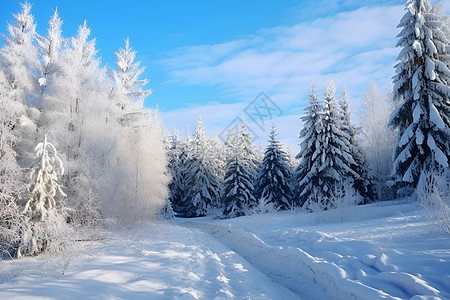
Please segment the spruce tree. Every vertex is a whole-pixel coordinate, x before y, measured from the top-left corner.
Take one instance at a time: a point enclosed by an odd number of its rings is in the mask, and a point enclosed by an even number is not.
[[[64,173],[64,167],[53,144],[47,142],[47,138],[45,135],[44,140],[35,147],[36,159],[31,169],[30,177],[31,181],[29,188],[31,195],[25,206],[24,211],[29,220],[23,233],[18,255],[35,255],[46,250],[52,242],[58,242],[56,235],[60,233],[60,230],[54,230],[65,225],[65,220],[57,210],[56,197],[66,197],[66,194],[62,191],[58,181]]]
[[[33,158],[33,153],[28,149],[32,149],[36,141],[35,136],[37,122],[39,118],[39,111],[31,105],[36,101],[37,81],[34,74],[39,68],[39,63],[36,48],[33,43],[36,35],[36,25],[34,17],[31,13],[31,4],[27,2],[21,4],[22,12],[13,15],[15,23],[8,24],[8,36],[3,35],[4,45],[0,50],[0,67],[3,71],[5,82],[4,88],[7,98],[16,102],[15,106],[14,127],[17,139],[15,149],[19,156],[19,163],[22,167],[26,167]]]
[[[249,210],[255,205],[256,201],[253,195],[254,191],[254,188],[252,183],[253,175],[246,163],[241,154],[236,153],[236,154],[229,158],[227,162],[226,172],[225,174],[223,200],[224,208],[223,215],[228,218],[232,218],[242,216],[248,214]]]
[[[399,63],[395,66],[396,72],[394,79],[394,99],[400,103],[398,107],[391,115],[390,126],[398,130],[398,141],[394,151],[394,159],[391,183],[396,185],[400,194],[409,194],[417,185],[420,175],[423,171],[444,168],[448,168],[450,155],[450,111],[449,98],[450,94],[449,45],[449,39],[445,32],[442,14],[436,9],[432,8],[429,0],[409,0],[406,5],[406,12],[399,25],[402,29],[398,36],[399,40],[397,46],[402,48],[398,58]]]
[[[325,93],[323,111],[316,120],[316,124],[317,136],[313,133],[316,139],[314,144],[315,150],[311,156],[310,165],[303,169],[306,175],[301,178],[299,183],[300,199],[307,202],[305,205],[310,208],[326,209],[335,208],[334,202],[336,197],[341,197],[346,184],[354,184],[353,178],[359,178],[357,173],[353,169],[356,163],[352,156],[350,138],[350,136],[344,129],[343,113],[334,97],[335,89],[333,82],[330,80],[327,84]]]
[[[261,199],[264,198],[266,202],[274,203],[274,207],[283,210],[289,209],[293,207],[292,198],[293,196],[291,184],[292,177],[292,173],[286,152],[282,150],[280,142],[276,138],[277,135],[275,125],[273,125],[270,134],[269,144],[266,149],[262,163],[258,175],[255,194],[257,199]]]
[[[15,127],[17,128],[15,123],[16,115],[17,102],[10,99],[6,94],[7,81],[1,69],[0,70],[0,165],[0,256],[14,257],[17,249],[20,243],[22,229],[25,221],[21,213],[21,209],[20,196],[26,188],[26,185],[23,177],[22,170],[17,161],[17,154],[14,148],[17,140]]]
[[[334,83],[330,80],[327,84],[324,101],[324,109],[322,119],[322,124],[321,141],[319,151],[319,155],[320,161],[318,165],[318,169],[320,173],[319,180],[319,185],[321,189],[321,194],[324,198],[324,209],[333,208],[333,199],[335,196],[335,190],[336,186],[346,181],[359,176],[352,168],[356,163],[352,156],[351,150],[350,135],[345,130],[342,115],[342,111],[339,107],[334,95],[335,91]]]
[[[186,166],[188,159],[188,146],[189,142],[188,138],[184,138],[179,136],[178,132],[174,130],[170,138],[170,147],[168,151],[169,168],[171,176],[171,181],[169,185],[169,190],[170,194],[169,198],[175,211],[178,212],[185,212],[186,204],[184,202],[186,193],[189,174],[187,171]]]
[[[318,188],[319,172],[317,165],[319,159],[318,150],[321,142],[322,120],[321,116],[323,108],[314,85],[313,84],[311,93],[309,96],[309,105],[305,108],[303,117],[301,118],[303,122],[303,127],[299,135],[301,141],[300,146],[301,150],[296,157],[300,162],[294,173],[294,196],[297,206],[303,206],[304,204],[311,195],[316,193],[316,189]]]

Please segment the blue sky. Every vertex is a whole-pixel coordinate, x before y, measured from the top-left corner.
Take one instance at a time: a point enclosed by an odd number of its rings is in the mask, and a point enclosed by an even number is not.
[[[122,45],[125,38],[130,37],[132,47],[138,51],[138,58],[147,69],[144,76],[150,79],[149,87],[154,91],[145,104],[150,107],[158,106],[162,113],[163,121],[170,130],[175,125],[181,130],[194,127],[198,115],[202,116],[209,132],[219,134],[237,117],[245,116],[251,128],[260,141],[267,140],[269,125],[260,127],[245,112],[245,108],[263,91],[279,109],[273,120],[280,130],[280,138],[294,145],[298,144],[298,134],[301,124],[299,118],[305,105],[313,80],[321,94],[326,81],[331,77],[336,83],[338,96],[342,85],[347,87],[357,121],[360,99],[373,79],[383,91],[388,88],[394,72],[393,68],[399,49],[395,48],[398,22],[404,13],[404,1],[327,0],[303,1],[134,1],[66,1],[42,0],[33,2],[33,13],[38,24],[38,33],[46,33],[48,19],[56,6],[63,21],[63,36],[68,37],[74,35],[78,27],[86,18],[91,29],[104,64],[114,66],[114,53]],[[1,0],[0,5],[0,32],[6,33],[6,22],[12,22],[12,14],[20,10],[19,1]],[[447,14],[450,0],[444,1]]]

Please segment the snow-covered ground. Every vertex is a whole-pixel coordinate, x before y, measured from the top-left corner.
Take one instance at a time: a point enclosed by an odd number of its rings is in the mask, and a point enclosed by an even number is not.
[[[160,223],[114,233],[103,233],[104,239],[96,242],[79,242],[69,255],[51,258],[28,258],[15,261],[0,261],[0,299],[155,299],[412,299],[450,299],[450,235],[432,230],[424,214],[412,203],[405,201],[388,202],[317,213],[286,212],[237,218],[229,220],[214,220],[210,218],[178,219],[168,224]]]

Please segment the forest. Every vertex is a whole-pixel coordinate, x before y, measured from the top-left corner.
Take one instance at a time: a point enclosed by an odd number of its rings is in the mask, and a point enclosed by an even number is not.
[[[313,84],[304,113],[300,117],[303,128],[292,128],[292,134],[298,136],[300,151],[292,156],[277,137],[276,125],[272,125],[266,149],[257,149],[244,119],[239,130],[229,132],[225,144],[216,136],[208,136],[200,117],[193,135],[183,135],[166,129],[157,109],[144,106],[144,100],[151,95],[147,79],[141,78],[144,68],[136,58],[137,53],[126,39],[123,47],[115,52],[116,64],[114,68],[103,66],[87,23],[80,25],[75,36],[67,38],[62,33],[62,21],[56,9],[49,20],[47,33],[38,34],[31,3],[25,2],[21,11],[14,15],[15,22],[8,25],[0,55],[0,247],[3,259],[61,252],[70,240],[83,238],[82,233],[97,228],[116,228],[147,223],[159,218],[212,216],[223,219],[280,211],[314,212],[408,197],[413,197],[426,206],[440,207],[443,230],[450,232],[449,192],[450,188],[450,21],[439,5],[433,6],[427,1],[408,1],[406,13],[399,23],[398,47],[400,51],[391,90],[382,93],[373,81],[362,99],[363,107],[358,124],[353,123],[347,91],[343,88],[339,97],[331,76],[321,93]]]

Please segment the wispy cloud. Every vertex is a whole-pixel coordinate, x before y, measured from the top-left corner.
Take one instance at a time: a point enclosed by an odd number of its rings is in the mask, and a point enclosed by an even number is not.
[[[167,124],[176,124],[166,120],[172,118],[179,125],[190,114],[186,111],[193,111],[197,114],[213,114],[214,118],[209,125],[214,132],[239,113],[242,106],[249,102],[261,91],[265,91],[284,110],[284,116],[291,125],[283,124],[280,136],[286,139],[289,133],[291,140],[296,140],[300,124],[292,124],[292,114],[300,115],[313,81],[321,88],[330,75],[336,82],[337,86],[345,85],[348,89],[356,107],[361,96],[368,87],[371,80],[375,80],[381,87],[386,87],[390,84],[394,71],[393,67],[399,50],[395,48],[398,23],[404,12],[404,6],[380,6],[378,7],[363,7],[359,9],[309,21],[290,26],[282,26],[260,30],[253,35],[220,44],[185,47],[171,51],[161,63],[165,65],[170,76],[170,81],[181,85],[214,87],[219,90],[223,98],[231,98],[243,104],[227,104],[168,112],[163,115]],[[283,116],[276,121],[283,122]],[[188,120],[192,125],[194,120]]]

